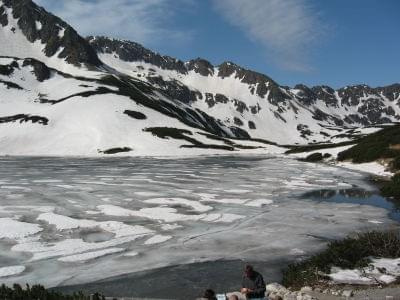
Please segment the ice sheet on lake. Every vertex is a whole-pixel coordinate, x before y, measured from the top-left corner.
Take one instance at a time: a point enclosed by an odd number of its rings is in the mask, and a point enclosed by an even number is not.
[[[145,203],[165,205],[182,205],[187,206],[199,212],[205,212],[213,209],[213,207],[206,205],[203,204],[198,201],[194,201],[181,198],[156,198],[152,199],[149,199],[144,201]]]
[[[25,266],[10,266],[6,267],[0,267],[0,278],[5,277],[14,276],[19,274],[25,271]]]
[[[131,158],[91,159],[67,158],[0,158],[0,259],[10,266],[27,266],[15,277],[3,277],[5,283],[42,283],[48,286],[86,282],[126,273],[170,265],[218,259],[261,260],[265,261],[305,255],[322,247],[324,239],[339,238],[352,231],[385,226],[390,222],[385,209],[352,203],[317,202],[304,195],[305,192],[322,189],[336,190],[354,186],[363,189],[372,189],[364,180],[364,175],[340,168],[299,162],[285,158],[259,157],[228,157],[201,157],[181,159]]]
[[[20,240],[33,235],[43,230],[38,224],[33,224],[25,222],[21,222],[10,218],[0,218],[0,239],[5,239]]]
[[[92,260],[101,257],[111,254],[119,253],[124,251],[126,249],[122,248],[111,248],[107,249],[79,254],[68,256],[62,257],[58,259],[59,261],[66,262],[79,262]]]
[[[171,239],[173,237],[171,236],[156,235],[146,240],[144,244],[146,245],[150,245],[162,243],[167,241]]]

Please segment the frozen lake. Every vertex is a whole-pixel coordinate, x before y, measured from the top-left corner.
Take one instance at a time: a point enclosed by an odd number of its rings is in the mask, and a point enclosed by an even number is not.
[[[327,240],[344,236],[350,232],[382,227],[395,223],[390,216],[392,205],[373,193],[374,188],[367,183],[363,174],[324,165],[304,163],[283,157],[264,157],[223,156],[209,157],[159,159],[155,158],[71,158],[5,157],[0,159],[0,280],[6,283],[41,283],[48,286],[67,285],[90,282],[118,275],[183,264],[198,263],[222,259],[232,261],[242,260],[264,263],[298,259],[322,247]],[[272,272],[279,273],[279,267],[275,266]]]

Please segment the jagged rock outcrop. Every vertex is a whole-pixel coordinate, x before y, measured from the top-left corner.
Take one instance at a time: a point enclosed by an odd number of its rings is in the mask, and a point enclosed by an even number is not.
[[[68,63],[76,65],[85,64],[92,66],[97,66],[102,65],[96,53],[92,47],[70,26],[62,20],[38,6],[30,0],[0,0],[0,25],[7,26],[10,22],[9,18],[12,17],[17,20],[19,28],[29,42],[33,43],[38,40],[45,45],[43,51],[48,58],[55,55],[66,60]],[[10,9],[10,15],[6,14],[8,9]]]
[[[164,69],[170,70],[174,70],[182,73],[186,73],[186,68],[183,62],[174,58],[167,56],[163,56],[145,48],[139,44],[134,42],[123,40],[114,39],[110,39],[106,37],[95,37],[91,36],[87,38],[87,40],[94,50],[100,53],[116,54],[120,59],[127,62],[142,61]]]

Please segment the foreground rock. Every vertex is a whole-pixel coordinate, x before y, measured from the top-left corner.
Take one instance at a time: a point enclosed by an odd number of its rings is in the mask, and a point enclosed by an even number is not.
[[[266,290],[267,299],[274,300],[307,300],[311,299],[320,300],[327,300],[346,299],[363,300],[367,299],[371,300],[392,299],[400,299],[400,286],[396,285],[388,287],[367,287],[369,288],[350,286],[332,286],[332,287],[323,289],[318,287],[312,287],[306,286],[301,288],[300,291],[292,291],[277,283],[271,283],[266,286]],[[246,298],[238,298],[242,300]]]
[[[269,299],[274,300],[314,300],[318,299],[308,293],[312,292],[312,288],[310,287],[304,287],[299,291],[292,291],[277,283],[271,283],[266,286],[266,294]]]

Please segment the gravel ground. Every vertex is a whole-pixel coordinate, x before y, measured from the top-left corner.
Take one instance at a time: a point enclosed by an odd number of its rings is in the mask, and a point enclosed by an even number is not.
[[[384,300],[388,299],[393,300],[400,300],[400,286],[392,286],[394,287],[380,288],[372,288],[359,290],[355,290],[354,296],[348,299],[361,300]],[[323,294],[322,293],[310,292],[309,294],[313,296],[320,300],[329,300],[346,299],[346,297]],[[391,296],[394,298],[385,298]]]

